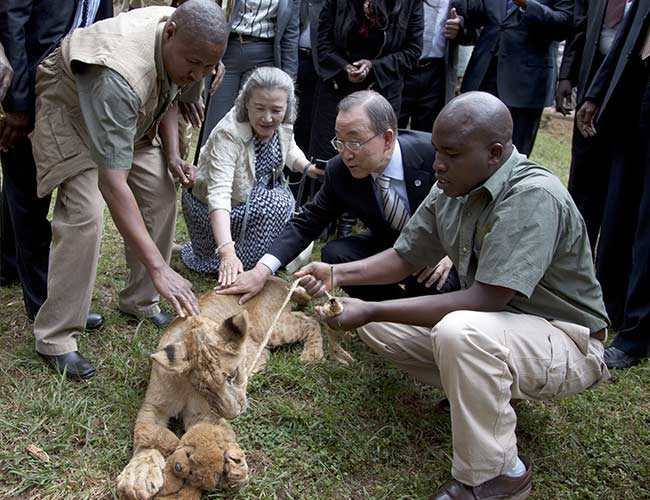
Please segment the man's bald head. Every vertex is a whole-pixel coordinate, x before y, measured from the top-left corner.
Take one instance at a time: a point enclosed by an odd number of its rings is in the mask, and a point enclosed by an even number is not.
[[[169,78],[180,86],[186,86],[210,74],[220,62],[226,47],[229,34],[229,27],[224,14],[220,7],[212,0],[188,0],[175,10],[165,25],[162,50],[165,70]]]
[[[438,186],[446,194],[451,197],[463,196],[483,183],[510,157],[513,150],[512,141],[513,124],[511,116],[506,106],[498,98],[483,92],[469,92],[453,99],[442,109],[433,126],[432,142],[437,151],[434,166],[438,180]]]
[[[444,130],[453,130],[455,134],[462,136],[465,140],[475,140],[481,144],[486,145],[494,143],[500,143],[509,150],[512,141],[513,123],[510,113],[505,104],[493,95],[483,92],[468,92],[453,99],[443,108],[438,117],[434,126],[439,126]]]
[[[216,46],[226,44],[229,34],[229,26],[222,10],[213,0],[188,0],[180,5],[171,16],[170,21],[175,23],[179,34],[185,39]]]

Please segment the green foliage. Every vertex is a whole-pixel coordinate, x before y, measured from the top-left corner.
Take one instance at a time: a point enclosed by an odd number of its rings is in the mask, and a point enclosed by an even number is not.
[[[424,499],[449,478],[452,450],[450,420],[433,412],[434,402],[443,395],[439,390],[416,384],[367,350],[357,338],[350,338],[345,344],[358,362],[349,368],[327,361],[308,367],[299,360],[299,347],[282,348],[272,355],[268,369],[250,381],[250,409],[233,424],[251,467],[251,483],[243,491],[209,494],[210,499]],[[115,479],[130,457],[133,424],[147,386],[151,355],[160,333],[150,325],[126,317],[117,311],[117,295],[126,272],[121,240],[108,215],[93,309],[106,317],[104,330],[86,333],[79,339],[80,349],[97,366],[97,377],[88,383],[71,383],[53,374],[34,352],[32,330],[24,315],[19,287],[0,289],[1,316],[0,321],[0,498],[43,499],[113,499]],[[567,400],[542,403],[524,402],[518,406],[518,434],[520,451],[531,459],[535,467],[533,499],[649,499],[650,491],[650,363],[615,373],[615,380]],[[533,157],[566,178],[570,144],[565,134],[558,143],[555,131],[541,131]],[[192,280],[198,293],[211,289],[215,280],[188,272],[176,257],[172,266]],[[30,444],[45,450],[50,460],[37,459],[25,450]],[[177,234],[180,242],[187,237],[181,216]]]

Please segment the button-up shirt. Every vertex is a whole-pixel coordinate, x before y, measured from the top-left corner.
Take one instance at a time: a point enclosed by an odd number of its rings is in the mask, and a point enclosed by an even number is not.
[[[406,225],[394,246],[400,256],[417,266],[434,265],[446,254],[451,258],[459,274],[462,288],[469,288],[474,281],[507,288],[517,292],[505,309],[511,312],[524,313],[585,326],[593,333],[600,331],[608,324],[600,287],[596,279],[585,224],[568,192],[552,172],[521,155],[515,149],[509,159],[485,182],[463,197],[450,198],[435,186]]]
[[[158,27],[155,51],[155,60],[160,89],[160,93],[156,111],[150,122],[143,123],[137,128],[137,118],[140,105],[140,100],[128,83],[118,72],[104,66],[77,63],[75,77],[81,110],[89,133],[89,149],[91,158],[100,168],[131,169],[135,143],[150,133],[153,134],[152,126],[159,121],[183,89],[184,93],[181,100],[188,102],[196,102],[200,96],[200,81],[181,89],[169,79],[165,70],[162,55],[162,42],[164,23]]]
[[[449,14],[450,6],[450,0],[423,0],[424,25],[423,38],[423,45],[421,58],[441,58],[445,56],[445,51],[447,42],[444,36],[444,26]]]

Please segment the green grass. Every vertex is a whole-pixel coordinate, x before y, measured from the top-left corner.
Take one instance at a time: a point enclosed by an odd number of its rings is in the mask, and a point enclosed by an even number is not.
[[[299,361],[300,347],[283,348],[273,354],[268,369],[254,378],[249,387],[250,408],[233,424],[251,467],[251,484],[239,493],[214,493],[207,498],[250,499],[424,499],[450,477],[451,431],[449,418],[433,414],[433,406],[441,391],[414,383],[367,350],[355,337],[345,343],[358,362],[349,368],[327,361],[308,367]],[[85,333],[79,341],[82,352],[97,365],[98,376],[86,384],[68,382],[50,372],[33,351],[33,336],[24,312],[19,288],[0,289],[0,347],[0,498],[43,499],[87,498],[94,499],[114,498],[114,480],[131,455],[132,427],[149,379],[150,356],[160,333],[147,324],[127,318],[117,311],[117,296],[126,272],[119,235],[108,216],[92,310],[103,313],[107,323],[102,331]],[[520,450],[535,464],[533,499],[650,499],[650,362],[636,367],[615,373],[615,379],[595,389],[565,400],[542,403],[525,402],[518,407],[518,434]],[[569,138],[556,130],[544,129],[539,135],[533,158],[557,171],[565,180],[569,161]],[[200,293],[214,285],[210,279],[187,271],[176,258],[172,266],[191,279]],[[50,461],[39,460],[25,452],[30,443],[46,451]],[[187,236],[180,217],[177,235],[181,241]]]

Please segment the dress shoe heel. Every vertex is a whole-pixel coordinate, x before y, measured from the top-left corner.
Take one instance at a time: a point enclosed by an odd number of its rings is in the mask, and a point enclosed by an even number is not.
[[[85,329],[90,331],[99,329],[103,326],[104,322],[103,318],[100,314],[91,312],[87,315]]]
[[[60,374],[65,373],[67,378],[75,380],[88,380],[94,377],[96,373],[95,368],[78,351],[74,351],[60,355],[47,355],[38,353],[48,364],[52,369]]]

